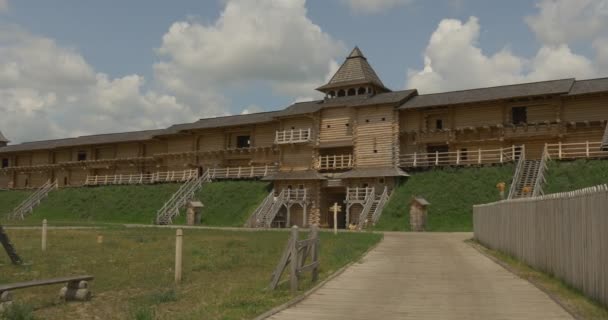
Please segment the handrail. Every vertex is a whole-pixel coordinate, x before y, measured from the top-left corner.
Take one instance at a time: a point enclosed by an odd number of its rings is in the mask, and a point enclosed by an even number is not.
[[[172,196],[157,212],[156,224],[171,224],[173,218],[179,215],[179,209],[184,206],[189,199],[192,198],[197,189],[201,187],[203,183],[210,181],[209,176],[209,171],[206,171],[202,176],[195,179],[190,179],[179,188]]]
[[[399,157],[401,167],[417,167],[440,166],[478,165],[504,163],[515,161],[517,153],[515,144],[510,147],[494,149],[478,149],[463,151],[462,150],[443,152],[423,153],[416,153],[401,154]]]
[[[209,169],[211,179],[231,179],[254,178],[265,177],[272,174],[276,173],[278,171],[278,167],[273,165],[267,165],[263,166],[256,166],[236,167],[214,168]]]
[[[268,211],[272,205],[274,197],[274,190],[272,190],[265,198],[262,202],[250,216],[244,226],[247,227],[254,227],[260,222],[260,218],[263,214],[264,213]]]
[[[547,163],[550,158],[550,157],[547,151],[547,145],[545,145],[543,152],[543,153],[536,177],[536,181],[535,182],[532,196],[537,196],[545,194],[542,188],[542,185],[545,181],[545,173],[548,168]]]
[[[519,157],[514,175],[513,176],[512,182],[510,188],[508,196],[508,199],[512,199],[515,195],[517,189],[517,185],[521,177],[525,162],[525,145],[522,145],[520,151]]]
[[[13,210],[9,217],[11,219],[16,219],[18,218],[22,220],[25,219],[25,215],[30,212],[32,212],[34,207],[39,204],[42,199],[47,196],[50,191],[58,187],[57,181],[51,181],[50,178],[47,182],[21,203]]]
[[[318,170],[328,170],[345,169],[349,169],[354,166],[353,161],[353,154],[341,154],[339,155],[323,155],[318,158],[315,164],[315,168]]]
[[[549,157],[551,158],[560,160],[565,159],[598,158],[608,158],[608,151],[601,150],[601,142],[599,141],[590,142],[589,140],[584,142],[570,143],[562,143],[562,142],[545,145],[546,151]]]
[[[311,127],[306,129],[294,129],[288,130],[276,131],[275,136],[275,144],[299,143],[309,142],[312,139],[311,134]]]
[[[354,188],[348,187],[347,190],[347,196],[346,201],[365,201],[365,200],[370,193],[373,193],[374,189],[374,188],[367,187],[363,188],[356,187]],[[362,190],[364,191],[359,191]]]
[[[375,188],[371,187],[372,191],[366,196],[364,204],[364,207],[359,217],[359,221],[357,223],[357,228],[358,230],[362,229],[364,224],[367,219],[370,210],[375,200],[376,195],[375,192]]]
[[[262,221],[264,227],[269,228],[272,226],[272,222],[273,222],[281,207],[283,206],[284,202],[284,197],[285,189],[283,189],[276,199],[276,201],[275,202],[273,197],[273,202],[267,213],[263,216]]]
[[[174,182],[187,181],[198,176],[198,170],[194,169],[190,169],[188,170],[178,171],[158,172],[146,174],[127,174],[92,176],[87,176],[84,185],[90,186],[101,185],[112,185],[135,184],[151,184],[161,182]]]
[[[372,223],[374,226],[379,219],[381,215],[383,208],[387,202],[389,198],[388,191],[388,187],[385,186],[382,195],[381,195],[377,205],[376,209],[373,214],[372,219]]]

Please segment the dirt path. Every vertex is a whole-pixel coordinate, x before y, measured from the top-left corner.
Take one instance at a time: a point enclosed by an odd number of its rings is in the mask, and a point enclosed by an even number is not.
[[[573,319],[570,315],[545,294],[529,283],[510,273],[462,241],[473,236],[467,233],[387,233],[382,243],[364,258],[300,303],[269,318],[276,319],[418,319]]]

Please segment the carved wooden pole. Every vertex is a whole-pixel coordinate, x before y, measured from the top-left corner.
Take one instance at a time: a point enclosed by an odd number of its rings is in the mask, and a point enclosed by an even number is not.
[[[183,233],[182,229],[177,229],[176,234],[176,242],[175,263],[175,280],[176,284],[180,283],[182,279],[182,255],[183,237]]]
[[[42,251],[46,251],[47,245],[47,219],[44,219],[42,223],[42,230],[41,247]]]
[[[334,202],[333,210],[334,228],[334,234],[337,235],[337,222],[338,206],[337,201],[335,204]]]

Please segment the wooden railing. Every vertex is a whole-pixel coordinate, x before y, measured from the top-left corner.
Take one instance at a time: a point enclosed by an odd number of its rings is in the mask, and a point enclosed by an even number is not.
[[[111,175],[91,176],[87,176],[84,185],[88,186],[111,185],[145,184],[149,184],[165,182],[180,182],[187,181],[198,176],[198,170],[192,170],[160,172],[145,174],[125,174]]]
[[[532,196],[537,196],[544,195],[543,185],[546,181],[545,174],[548,169],[548,165],[547,162],[548,162],[550,158],[547,151],[547,149],[545,146],[543,153],[536,177],[535,184],[532,192]]]
[[[515,171],[510,188],[508,196],[508,199],[511,199],[515,197],[519,183],[519,181],[521,178],[525,163],[525,145],[522,145],[520,155],[519,155]]]
[[[209,168],[210,179],[237,179],[258,178],[265,177],[271,174],[276,173],[278,169],[277,166],[271,166],[268,165],[264,166],[260,166],[238,167],[216,168]]]
[[[295,202],[306,201],[307,199],[307,189],[305,188],[303,189],[287,189],[283,190],[282,194],[283,196],[283,201],[288,202]]]
[[[264,220],[263,217],[269,212],[272,207],[274,203],[275,194],[273,189],[262,202],[250,216],[244,226],[251,228],[258,227],[262,227],[265,225],[263,224]]]
[[[49,195],[47,194],[58,187],[57,181],[48,180],[45,184],[27,198],[18,206],[17,206],[9,216],[10,219],[16,219],[23,220],[27,214],[31,213],[36,206],[40,204],[43,199]]]
[[[319,157],[315,166],[317,170],[333,170],[350,169],[354,166],[352,154],[343,154],[339,155],[331,155],[319,156]]]
[[[185,182],[157,212],[156,220],[156,224],[163,225],[172,224],[174,218],[180,214],[179,210],[185,206],[188,201],[192,199],[197,191],[201,189],[203,185],[210,182],[208,170],[200,177],[195,176]]]
[[[568,192],[510,200],[473,206],[473,214],[474,236],[479,242],[488,247],[513,256],[536,269],[541,270],[561,280],[608,307],[608,273],[606,269],[608,258],[606,247],[608,240],[608,222],[606,211],[608,204],[608,186],[604,185]]]
[[[368,193],[364,200],[364,206],[359,216],[359,220],[357,222],[357,229],[360,230],[369,222],[368,219],[370,212],[371,208],[376,200],[375,188],[371,188],[371,192]]]
[[[608,151],[601,151],[601,141],[593,142],[585,141],[587,142],[573,143],[565,143],[547,144],[545,145],[546,151],[550,159],[565,160],[587,158],[608,158]]]
[[[307,129],[294,129],[290,130],[276,131],[275,140],[275,144],[285,144],[302,143],[306,143],[312,141],[311,131],[310,127]]]
[[[444,166],[484,165],[511,162],[517,160],[520,153],[519,149],[514,145],[508,148],[490,149],[481,149],[464,151],[460,150],[448,152],[420,153],[402,154],[400,157],[400,165],[403,167],[421,167]]]
[[[353,188],[348,187],[347,190],[346,201],[349,202],[362,202],[366,200],[369,194],[374,193],[374,188],[361,188],[357,187]]]
[[[371,223],[374,225],[376,224],[380,217],[384,208],[384,207],[388,201],[390,196],[388,190],[389,189],[385,186],[383,192],[378,201],[378,203],[375,210],[373,214]]]

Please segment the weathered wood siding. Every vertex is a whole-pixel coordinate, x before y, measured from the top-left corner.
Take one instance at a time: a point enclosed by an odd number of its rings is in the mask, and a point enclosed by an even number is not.
[[[404,132],[416,131],[421,130],[420,122],[421,124],[421,112],[417,110],[407,110],[405,111],[401,111],[399,115],[400,131]]]
[[[608,306],[608,274],[605,269],[608,264],[608,252],[605,247],[608,242],[608,216],[605,211],[608,206],[608,185],[534,198],[512,200],[483,205],[474,206],[474,228],[475,238],[486,246],[514,256],[533,267],[551,274],[583,292],[586,295]]]
[[[67,149],[68,150],[59,150],[54,152],[54,163],[58,163],[67,162],[71,161],[72,157],[71,150]]]
[[[321,115],[319,138],[319,142],[339,141],[352,139],[352,126],[351,113],[349,108],[330,108],[322,110]]]
[[[197,150],[202,151],[215,151],[224,150],[226,147],[225,134],[220,131],[209,131],[211,132],[206,132],[201,135],[197,137],[198,144],[197,146]]]
[[[95,148],[95,154],[93,158],[87,158],[87,160],[97,160],[108,159],[112,159],[116,158],[116,147],[111,145],[109,146],[104,146]]]
[[[494,102],[492,103],[482,103],[470,106],[453,107],[454,116],[454,128],[476,127],[485,126],[491,126],[503,123],[503,103]]]
[[[555,122],[557,119],[558,109],[559,108],[551,104],[543,104],[539,105],[534,105],[527,107],[527,118],[528,123],[539,123],[547,121],[550,122]]]
[[[47,151],[39,151],[41,152],[36,152],[32,154],[32,165],[36,165],[47,164],[49,163],[49,152]]]
[[[603,97],[579,97],[567,99],[564,99],[563,104],[563,111],[562,120],[568,122],[582,122],[587,121],[608,120],[608,95]]]
[[[256,125],[254,130],[253,139],[253,146],[258,147],[272,146],[274,144],[275,134],[278,128],[278,124],[264,124],[262,125]]]
[[[139,143],[130,143],[126,144],[118,144],[116,147],[116,154],[117,158],[131,158],[140,156],[140,148],[141,148]]]
[[[177,136],[175,137],[171,137],[167,139],[167,153],[173,153],[186,152],[193,151],[194,141],[194,136]]]
[[[287,145],[281,147],[281,170],[287,171],[292,170],[304,170],[312,168],[313,156],[313,150],[312,146],[308,145],[299,144],[297,145]]]
[[[145,142],[144,145],[145,153],[142,155],[147,156],[152,156],[156,154],[160,154],[168,152],[167,151],[167,142],[163,140],[164,141],[153,141]]]
[[[357,110],[357,116],[355,144],[354,150],[357,167],[390,166],[394,165],[394,158],[395,148],[397,144],[395,131],[397,124],[397,120],[395,117],[395,113],[392,107],[373,107],[369,108],[361,108]]]

